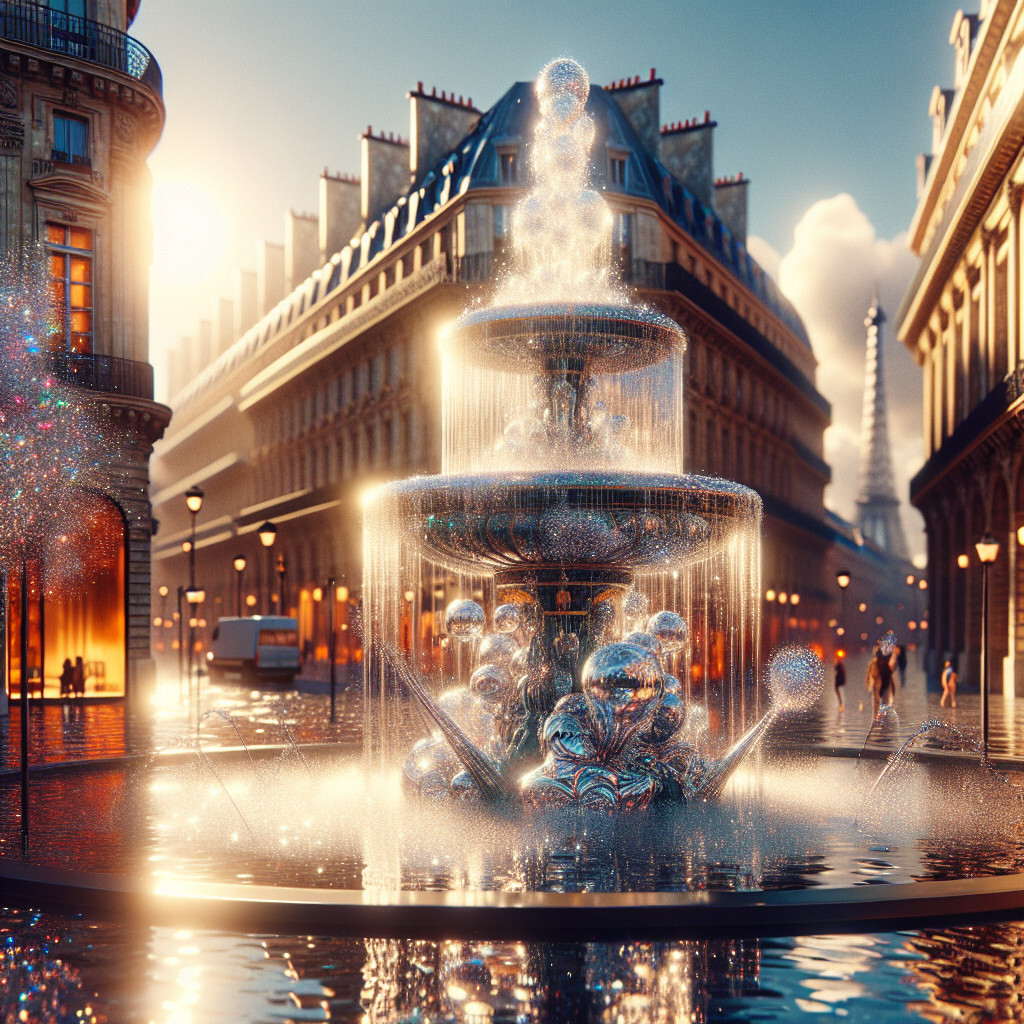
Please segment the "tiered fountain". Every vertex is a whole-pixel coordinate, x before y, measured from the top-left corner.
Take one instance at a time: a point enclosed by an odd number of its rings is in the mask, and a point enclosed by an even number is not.
[[[405,733],[401,722],[410,697],[424,710],[434,734],[415,745],[403,764],[407,789],[426,796],[493,800],[514,796],[530,805],[629,808],[715,795],[779,711],[806,706],[820,690],[821,664],[811,653],[792,648],[776,658],[768,677],[773,700],[766,709],[759,680],[759,541],[762,501],[752,489],[729,481],[683,474],[683,333],[673,320],[622,295],[610,272],[611,211],[587,181],[594,124],[585,111],[590,82],[576,62],[560,58],[544,68],[537,85],[540,115],[531,156],[535,186],[517,208],[513,223],[514,263],[491,305],[466,312],[443,340],[443,474],[379,488],[366,505],[364,586],[368,635],[366,744],[379,769],[393,761]]]

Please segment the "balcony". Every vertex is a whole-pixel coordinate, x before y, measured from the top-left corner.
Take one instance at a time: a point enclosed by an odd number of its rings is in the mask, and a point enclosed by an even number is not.
[[[92,354],[75,354],[63,352],[53,356],[51,366],[56,377],[66,383],[93,391],[152,401],[153,397],[153,370],[150,364],[122,358]]]
[[[79,59],[119,72],[140,82],[162,98],[162,75],[156,60],[147,48],[126,34],[91,20],[69,15],[35,3],[0,0],[0,38],[20,43],[53,53]]]

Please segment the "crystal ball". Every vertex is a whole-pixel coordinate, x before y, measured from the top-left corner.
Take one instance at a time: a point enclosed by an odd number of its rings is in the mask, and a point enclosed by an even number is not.
[[[659,639],[652,633],[639,631],[635,631],[624,637],[624,642],[634,644],[643,648],[653,653],[660,661],[663,652],[663,648]]]
[[[470,675],[469,688],[471,693],[489,703],[497,702],[511,687],[511,678],[506,668],[493,663],[488,663],[480,666]]]
[[[648,620],[646,630],[660,640],[664,653],[671,654],[689,649],[689,630],[686,621],[676,612],[669,610],[662,610],[652,615]]]
[[[601,701],[611,706],[616,717],[644,717],[648,710],[652,713],[664,690],[664,675],[657,657],[653,652],[632,643],[614,642],[599,647],[587,660],[582,673],[582,689],[588,700]]]
[[[494,629],[499,633],[513,633],[519,627],[521,618],[520,605],[513,603],[504,603],[495,608],[493,619]]]
[[[486,635],[481,642],[479,653],[481,664],[489,663],[500,666],[508,666],[517,649],[517,645],[515,641],[510,635],[502,633]]]
[[[817,700],[822,691],[825,673],[823,662],[813,651],[798,645],[786,645],[773,652],[768,664],[768,686],[773,708],[785,712],[793,712],[807,709]]]
[[[483,608],[475,601],[468,599],[457,599],[448,605],[445,616],[446,631],[451,636],[460,640],[467,641],[477,638],[482,634],[485,618]]]

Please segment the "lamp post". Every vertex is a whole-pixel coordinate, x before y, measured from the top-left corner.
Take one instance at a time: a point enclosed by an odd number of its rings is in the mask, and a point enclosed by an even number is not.
[[[981,705],[982,727],[982,754],[984,762],[988,762],[988,680],[989,668],[988,645],[988,568],[997,558],[1000,547],[999,542],[987,532],[985,536],[976,543],[975,547],[982,566],[981,649]]]
[[[272,590],[273,566],[272,547],[276,539],[277,529],[273,522],[267,521],[261,525],[257,531],[262,545],[267,549],[267,598],[266,613],[270,614],[272,610]]]
[[[178,647],[179,689],[179,705],[183,700],[184,644],[183,630],[184,628],[184,620],[182,610],[182,601],[186,589],[178,585],[177,592]]]
[[[190,586],[184,594],[189,605],[189,640],[188,663],[189,694],[191,699],[194,652],[195,644],[195,632],[198,622],[199,605],[205,600],[205,591],[194,586]],[[197,699],[198,697],[198,675],[197,677]]]
[[[283,553],[279,553],[277,560],[277,571],[279,583],[278,591],[279,603],[279,614],[285,615],[285,579],[287,571],[287,567],[285,557]]]
[[[243,574],[246,567],[246,560],[244,556],[240,555],[236,555],[233,560],[233,566],[236,572],[236,613],[238,617],[242,617],[242,600]]]
[[[335,580],[332,576],[328,581],[327,587],[328,601],[328,650],[330,697],[330,723],[336,722],[336,645],[335,608],[338,597],[338,591],[335,585]]]
[[[195,589],[195,546],[196,518],[203,505],[204,493],[198,485],[193,485],[184,494],[186,505],[191,517],[190,543],[189,554],[189,587]]]
[[[849,570],[845,568],[840,568],[836,575],[836,580],[841,592],[841,607],[840,624],[845,634],[846,602],[846,593],[851,581],[851,575]]]

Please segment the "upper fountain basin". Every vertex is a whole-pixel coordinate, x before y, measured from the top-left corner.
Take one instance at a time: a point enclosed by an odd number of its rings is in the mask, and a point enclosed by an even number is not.
[[[459,317],[449,343],[453,349],[479,363],[507,367],[509,361],[527,361],[542,364],[583,361],[593,373],[636,371],[659,361],[672,351],[685,349],[685,333],[672,319],[655,310],[635,305],[571,302],[557,302],[495,307],[472,310]]]
[[[703,476],[598,472],[544,472],[424,477],[385,486],[378,496],[393,499],[395,512],[428,557],[454,571],[485,573],[516,568],[563,566],[599,566],[643,573],[672,570],[710,554],[739,526],[760,524],[761,499],[753,490],[732,482]]]

